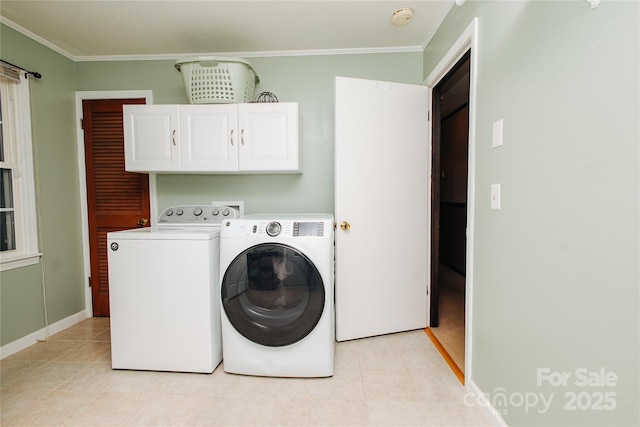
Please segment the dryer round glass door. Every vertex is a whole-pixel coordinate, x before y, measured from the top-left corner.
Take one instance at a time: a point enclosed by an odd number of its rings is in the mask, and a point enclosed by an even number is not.
[[[221,296],[224,310],[229,321],[240,334],[251,341],[261,345],[274,347],[290,345],[304,338],[315,328],[323,312],[325,301],[325,292],[322,278],[316,267],[304,254],[289,246],[282,244],[259,244],[244,251],[233,260],[225,272],[222,283]]]

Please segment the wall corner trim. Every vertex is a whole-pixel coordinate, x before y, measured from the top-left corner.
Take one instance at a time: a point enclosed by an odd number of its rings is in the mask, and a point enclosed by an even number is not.
[[[464,397],[464,405],[471,405],[480,406],[487,418],[487,420],[492,422],[491,426],[502,427],[508,427],[508,425],[502,417],[497,409],[493,406],[491,401],[487,398],[487,394],[483,393],[476,383],[472,380],[468,380],[465,387],[467,391]]]

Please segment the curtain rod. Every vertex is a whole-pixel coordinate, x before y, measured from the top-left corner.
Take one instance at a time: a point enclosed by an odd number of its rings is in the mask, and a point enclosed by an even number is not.
[[[31,74],[34,78],[39,79],[43,76],[39,73],[34,71],[30,71],[25,69],[24,68],[11,63],[4,60],[0,59],[0,62],[23,71],[27,74]]]

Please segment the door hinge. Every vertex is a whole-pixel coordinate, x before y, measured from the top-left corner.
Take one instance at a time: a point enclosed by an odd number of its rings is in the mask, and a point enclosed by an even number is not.
[[[81,129],[84,129],[83,118],[80,119],[81,125]]]
[[[91,277],[88,277],[88,285],[90,289],[92,286],[91,281]]]

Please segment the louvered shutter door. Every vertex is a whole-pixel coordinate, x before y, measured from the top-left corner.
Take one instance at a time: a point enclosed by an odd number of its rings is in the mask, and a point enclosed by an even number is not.
[[[83,107],[85,142],[85,159],[87,182],[87,193],[89,216],[89,228],[91,252],[91,269],[94,316],[109,316],[108,295],[108,268],[106,243],[108,232],[136,228],[139,218],[149,218],[148,175],[128,172],[124,171],[124,144],[122,110],[122,104],[144,104],[143,98],[136,100],[95,100],[83,102]]]

